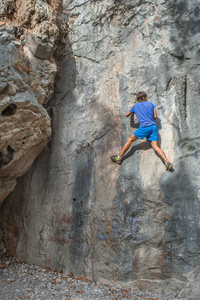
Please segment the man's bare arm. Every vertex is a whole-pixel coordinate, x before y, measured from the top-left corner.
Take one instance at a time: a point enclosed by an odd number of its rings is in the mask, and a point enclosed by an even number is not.
[[[131,111],[127,112],[125,116],[128,117],[132,114],[129,112]]]
[[[154,119],[157,119],[157,113],[155,107],[154,110]]]

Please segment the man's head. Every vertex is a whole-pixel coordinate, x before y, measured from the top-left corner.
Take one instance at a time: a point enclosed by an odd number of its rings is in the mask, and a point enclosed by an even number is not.
[[[144,92],[140,92],[137,94],[137,98],[136,98],[138,102],[147,101],[147,94]]]

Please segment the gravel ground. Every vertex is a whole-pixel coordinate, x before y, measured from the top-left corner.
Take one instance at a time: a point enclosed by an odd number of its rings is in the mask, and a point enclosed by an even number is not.
[[[173,297],[164,295],[160,295],[150,292],[145,292],[137,290],[133,288],[124,288],[118,285],[109,285],[100,283],[93,280],[92,281],[85,278],[75,278],[72,276],[64,276],[57,272],[53,272],[47,269],[41,268],[37,266],[21,263],[18,259],[4,255],[0,255],[0,300],[15,299],[32,299],[37,300],[41,299],[48,300],[58,299],[65,300],[109,300],[116,299],[114,300],[127,299],[142,300],[146,299],[151,300],[177,300]]]

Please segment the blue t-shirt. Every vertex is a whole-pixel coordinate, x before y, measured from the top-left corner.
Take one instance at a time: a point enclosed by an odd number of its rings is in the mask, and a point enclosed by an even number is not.
[[[145,127],[149,126],[154,125],[156,124],[154,120],[154,110],[155,106],[154,104],[150,102],[145,101],[143,102],[139,102],[134,105],[130,110],[131,113],[135,113],[137,117],[138,121],[139,122],[141,127]]]

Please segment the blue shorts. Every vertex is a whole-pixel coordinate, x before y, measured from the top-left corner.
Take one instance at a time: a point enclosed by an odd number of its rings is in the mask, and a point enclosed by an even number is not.
[[[132,134],[139,139],[142,139],[146,137],[148,141],[158,141],[157,130],[157,126],[155,125],[150,125],[152,126],[144,127],[140,127]]]

